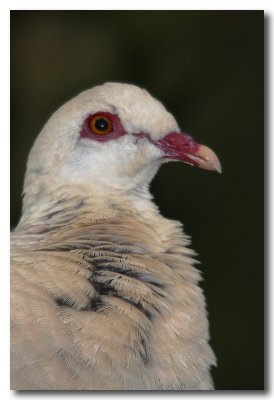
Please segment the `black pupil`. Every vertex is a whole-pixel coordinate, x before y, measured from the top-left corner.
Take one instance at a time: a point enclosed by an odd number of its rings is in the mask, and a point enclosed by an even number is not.
[[[100,131],[104,131],[108,129],[109,128],[109,124],[107,120],[103,118],[98,118],[95,123],[95,125],[96,129]]]

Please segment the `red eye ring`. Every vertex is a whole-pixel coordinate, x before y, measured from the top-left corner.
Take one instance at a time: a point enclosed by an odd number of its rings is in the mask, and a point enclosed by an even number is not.
[[[91,132],[96,135],[106,135],[112,132],[113,130],[113,125],[111,119],[102,114],[95,114],[89,121],[88,126]]]
[[[80,137],[101,142],[106,142],[120,137],[127,134],[122,124],[118,115],[103,111],[99,111],[93,114],[89,114],[83,122],[80,133]]]

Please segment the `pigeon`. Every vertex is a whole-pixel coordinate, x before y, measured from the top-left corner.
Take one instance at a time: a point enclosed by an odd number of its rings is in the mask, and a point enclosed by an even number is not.
[[[181,132],[174,117],[144,89],[126,83],[106,83],[83,92],[65,104],[53,114],[38,136],[29,154],[24,184],[22,217],[11,235],[11,389],[20,390],[214,390],[211,368],[217,363],[210,345],[207,311],[203,290],[199,287],[200,273],[196,266],[196,253],[189,247],[190,239],[184,232],[181,223],[162,216],[149,191],[149,185],[161,165],[170,161],[178,161],[209,170],[221,172],[220,162],[212,150],[198,143],[188,134]]]

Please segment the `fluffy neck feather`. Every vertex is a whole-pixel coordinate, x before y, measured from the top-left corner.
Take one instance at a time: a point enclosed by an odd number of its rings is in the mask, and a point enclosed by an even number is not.
[[[69,188],[62,185],[47,185],[47,180],[40,179],[40,185],[26,185],[27,189],[25,192],[23,207],[23,214],[18,227],[25,225],[37,225],[41,224],[55,226],[59,226],[78,221],[83,218],[89,218],[94,219],[119,217],[122,215],[141,215],[145,218],[162,218],[159,213],[157,206],[152,202],[152,197],[146,184],[127,192],[123,192],[119,190],[110,190],[108,191],[104,188],[96,187],[92,190],[83,185],[74,185]],[[32,190],[35,186],[36,190]]]

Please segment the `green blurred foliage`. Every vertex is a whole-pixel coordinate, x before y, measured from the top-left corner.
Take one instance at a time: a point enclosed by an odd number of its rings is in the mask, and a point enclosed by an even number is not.
[[[48,118],[61,104],[81,91],[106,81],[130,82],[144,87],[164,104],[174,114],[183,130],[189,132],[199,141],[208,145],[217,152],[223,167],[223,175],[218,175],[177,163],[171,163],[162,167],[152,185],[155,200],[165,216],[183,221],[186,232],[192,236],[193,248],[198,252],[204,279],[202,283],[208,303],[212,344],[218,359],[218,367],[213,370],[216,389],[252,390],[264,388],[264,252],[263,199],[264,191],[264,92],[264,15],[262,11],[11,11],[11,225],[16,227],[21,211],[21,193],[27,156],[35,138]]]

